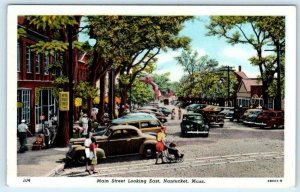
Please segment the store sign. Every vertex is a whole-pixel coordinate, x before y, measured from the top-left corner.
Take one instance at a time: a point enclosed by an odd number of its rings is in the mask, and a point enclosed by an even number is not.
[[[21,102],[17,102],[17,108],[22,108],[23,107],[23,103]]]
[[[69,92],[59,92],[59,107],[60,111],[69,111]]]

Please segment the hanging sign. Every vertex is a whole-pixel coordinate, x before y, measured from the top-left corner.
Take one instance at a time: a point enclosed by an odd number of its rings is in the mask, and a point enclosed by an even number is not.
[[[59,107],[60,111],[69,111],[69,92],[59,92]]]

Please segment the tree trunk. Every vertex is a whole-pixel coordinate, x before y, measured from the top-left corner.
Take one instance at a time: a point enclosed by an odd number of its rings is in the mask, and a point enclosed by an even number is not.
[[[104,121],[103,116],[104,118],[104,113],[108,111],[105,111],[105,93],[106,79],[106,75],[103,75],[100,79],[100,97],[99,108],[97,116],[98,122],[100,122],[101,125],[104,125]]]
[[[127,103],[127,86],[119,81],[119,85],[121,89],[120,88],[121,94],[120,92],[121,100],[120,107],[119,111],[121,117],[125,111],[123,110],[125,110],[127,106],[126,107]]]

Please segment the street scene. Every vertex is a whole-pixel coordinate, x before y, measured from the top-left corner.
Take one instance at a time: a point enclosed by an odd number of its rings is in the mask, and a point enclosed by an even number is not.
[[[283,151],[284,141],[284,133],[283,129],[261,129],[258,127],[251,127],[235,122],[225,121],[224,127],[211,127],[209,137],[193,136],[181,137],[180,121],[177,117],[172,121],[169,116],[168,122],[164,124],[167,128],[166,140],[172,142],[176,143],[180,151],[184,152],[184,161],[179,163],[155,164],[155,159],[144,159],[141,155],[136,155],[121,157],[114,157],[100,161],[96,168],[98,173],[91,175],[93,177],[186,177],[279,177],[283,177],[284,173],[284,155]],[[65,169],[53,176],[58,177],[65,176],[67,177],[90,176],[85,170],[84,166],[78,166]]]
[[[177,16],[72,15],[29,15],[18,16],[17,31],[17,84],[16,137],[17,177],[40,177],[63,178],[68,177],[107,178],[119,178],[109,183],[144,182],[124,180],[129,178],[266,178],[266,182],[284,182],[285,172],[285,75],[285,28],[286,18],[282,16]],[[206,181],[196,179],[188,182],[199,183]],[[162,181],[150,180],[154,183]]]

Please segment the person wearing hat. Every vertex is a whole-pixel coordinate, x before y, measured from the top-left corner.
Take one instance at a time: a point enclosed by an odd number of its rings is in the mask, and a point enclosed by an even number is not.
[[[20,147],[18,152],[24,152],[28,150],[27,145],[26,147],[27,141],[27,133],[28,131],[30,135],[33,136],[31,132],[29,131],[28,127],[25,123],[25,119],[23,119],[20,124],[19,124],[17,128],[18,132],[19,139],[20,145]]]
[[[157,138],[156,149],[157,155],[155,164],[158,164],[158,160],[160,156],[161,159],[163,164],[166,163],[163,158],[163,151],[165,150],[165,146],[164,141],[166,136],[165,131],[166,133],[166,129],[165,127],[161,127],[161,129],[159,133],[158,131]]]
[[[87,137],[88,133],[88,126],[89,120],[86,113],[85,115],[84,113],[82,120],[83,133],[81,134],[85,137]]]

